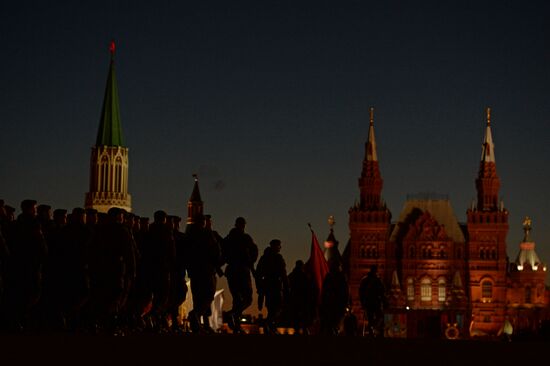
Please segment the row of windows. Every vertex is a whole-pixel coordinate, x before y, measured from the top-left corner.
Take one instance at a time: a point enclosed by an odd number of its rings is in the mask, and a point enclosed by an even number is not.
[[[379,254],[378,250],[376,246],[366,246],[362,245],[360,248],[359,257],[364,258],[378,258]]]
[[[479,252],[479,258],[482,259],[497,259],[497,256],[496,249],[481,248]]]
[[[420,297],[421,301],[432,301],[432,280],[429,278],[423,278],[420,282]],[[437,297],[439,302],[444,302],[446,299],[446,282],[444,278],[440,278],[438,281],[437,292]],[[407,298],[410,302],[415,300],[415,293],[414,278],[407,278]]]
[[[448,258],[448,252],[444,245],[439,249],[434,249],[430,246],[423,246],[420,251],[420,256],[418,257],[425,259],[440,258],[444,259]],[[417,256],[416,250],[415,246],[410,246],[408,252],[409,258],[416,258]],[[456,258],[460,260],[462,256],[462,252],[460,248],[456,248]]]
[[[99,187],[98,191],[109,192],[107,191],[122,192],[123,182],[123,176],[122,161],[120,157],[117,158],[115,164],[114,176],[114,180],[111,179],[111,174],[109,160],[105,155],[102,159],[99,169],[99,173],[98,182]],[[113,185],[111,186],[110,182],[113,182]]]

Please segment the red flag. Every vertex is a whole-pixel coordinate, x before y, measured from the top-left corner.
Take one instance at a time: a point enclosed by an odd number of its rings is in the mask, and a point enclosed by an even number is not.
[[[312,234],[312,239],[310,257],[306,264],[306,270],[310,275],[314,281],[317,289],[318,299],[320,301],[321,291],[324,279],[329,270],[328,265],[320,246],[316,236],[313,230],[311,230]]]

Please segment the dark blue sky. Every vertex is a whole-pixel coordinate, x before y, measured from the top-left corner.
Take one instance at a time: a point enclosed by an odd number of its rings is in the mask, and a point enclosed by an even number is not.
[[[116,62],[124,137],[130,151],[130,188],[135,213],[148,217],[158,208],[184,217],[193,182],[192,173],[198,173],[206,212],[213,215],[216,228],[225,236],[237,216],[247,217],[248,229],[262,250],[272,238],[281,238],[289,270],[296,259],[307,259],[311,242],[307,222],[311,222],[321,241],[328,235],[327,217],[334,214],[341,251],[348,237],[347,211],[359,197],[358,182],[367,134],[369,106],[374,106],[379,159],[384,183],[383,196],[396,220],[408,194],[427,191],[448,194],[459,221],[465,221],[465,211],[476,195],[474,183],[478,168],[485,121],[485,106],[490,106],[502,200],[510,212],[509,255],[515,258],[522,235],[522,217],[531,215],[538,253],[546,263],[550,261],[549,120],[550,112],[550,19],[546,1],[314,1],[239,1],[147,2],[126,1],[50,2],[9,2],[0,3],[0,129],[0,197],[15,207],[25,197],[68,209],[82,205],[88,186],[90,149],[95,141],[109,60],[108,43],[113,37],[117,42]]]

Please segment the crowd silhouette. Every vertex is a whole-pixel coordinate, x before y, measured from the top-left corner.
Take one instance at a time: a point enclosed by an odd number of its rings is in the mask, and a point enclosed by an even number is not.
[[[153,213],[153,222],[115,207],[104,213],[78,207],[69,212],[28,199],[21,202],[20,212],[0,200],[0,333],[40,332],[62,332],[121,335],[140,332],[214,334],[208,320],[219,277],[226,276],[232,300],[227,322],[233,334],[243,333],[242,324],[243,313],[253,304],[253,279],[256,286],[259,310],[266,306],[267,316],[262,325],[265,334],[278,334],[278,327],[282,325],[294,329],[294,334],[353,334],[357,328],[356,319],[350,316],[350,297],[346,278],[340,265],[332,265],[324,280],[322,289],[317,289],[305,263],[299,259],[288,276],[285,261],[281,253],[282,241],[273,238],[258,261],[258,246],[245,230],[246,221],[242,216],[235,219],[235,225],[225,237],[213,230],[211,215],[196,214],[182,232],[181,218],[159,210]],[[179,308],[191,293],[194,308],[186,314],[187,328],[179,316]],[[344,332],[339,330],[346,316]]]

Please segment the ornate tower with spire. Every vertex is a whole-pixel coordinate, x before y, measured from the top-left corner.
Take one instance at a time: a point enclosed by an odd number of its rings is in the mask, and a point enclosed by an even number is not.
[[[500,181],[496,171],[496,165],[491,128],[491,110],[487,107],[486,114],[487,118],[485,135],[482,147],[482,152],[478,175],[475,184],[477,191],[477,204],[467,210],[467,230],[469,235],[468,248],[468,258],[469,294],[472,313],[472,332],[495,334],[504,320],[506,305],[506,270],[507,264],[506,241],[508,229],[508,212],[498,200]]]
[[[198,182],[198,178],[197,174],[193,174],[194,182],[193,190],[189,199],[187,205],[188,210],[187,225],[194,223],[193,218],[198,214],[203,214],[203,202],[201,198]]]
[[[112,207],[119,207],[131,212],[131,197],[128,191],[128,148],[124,146],[121,124],[119,102],[114,60],[115,44],[111,41],[110,48],[111,58],[100,121],[96,144],[92,148],[90,170],[90,187],[85,199],[85,208],[95,208],[100,212],[106,212]]]
[[[536,332],[541,319],[541,313],[548,305],[548,301],[545,297],[545,286],[547,270],[546,264],[541,261],[535,251],[535,243],[532,239],[530,234],[532,227],[530,218],[526,217],[523,223],[524,237],[519,246],[519,251],[514,262],[510,263],[510,284],[507,297],[508,305],[508,314],[516,332]]]
[[[359,179],[360,201],[349,210],[349,220],[350,238],[347,268],[349,272],[349,282],[355,314],[362,314],[358,300],[358,294],[359,284],[363,276],[367,274],[371,265],[376,264],[381,278],[387,283],[391,280],[392,273],[387,273],[386,266],[386,245],[390,230],[391,213],[382,201],[381,194],[383,183],[379,167],[374,129],[374,108],[371,106],[368,136],[366,144],[361,175]]]

